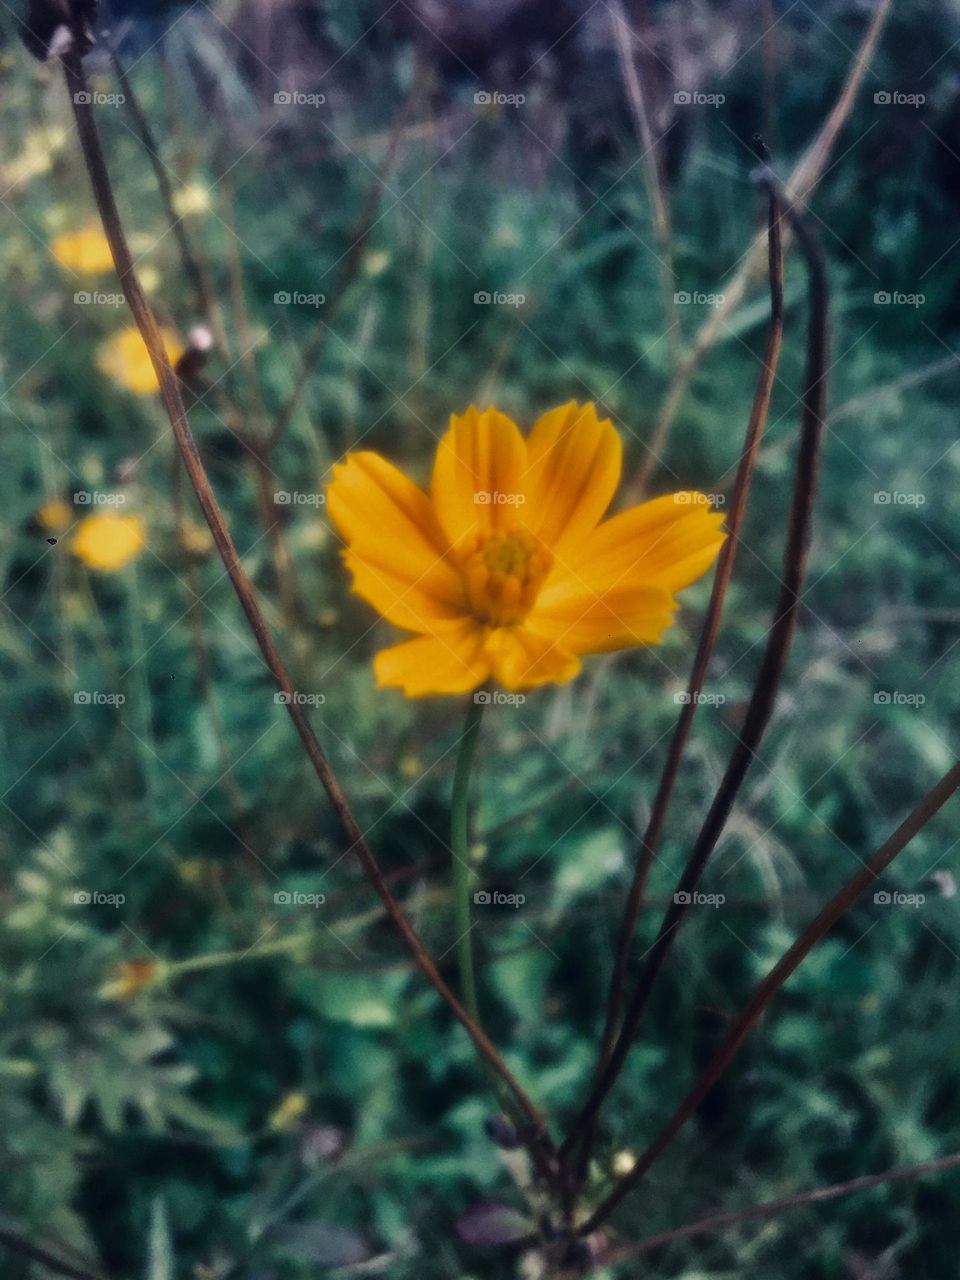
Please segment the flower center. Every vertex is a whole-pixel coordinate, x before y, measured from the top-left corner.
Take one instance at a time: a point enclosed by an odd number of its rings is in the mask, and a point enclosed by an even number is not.
[[[532,607],[551,565],[551,557],[533,536],[521,529],[480,535],[465,547],[462,563],[468,599],[473,612],[480,620],[498,626],[520,623]]]

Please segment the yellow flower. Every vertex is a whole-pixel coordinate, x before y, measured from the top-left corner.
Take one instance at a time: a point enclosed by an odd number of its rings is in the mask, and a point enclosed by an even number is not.
[[[50,248],[54,256],[61,265],[79,274],[99,274],[110,270],[114,265],[108,242],[99,225],[90,225],[79,230],[63,232],[52,241]]]
[[[621,478],[621,440],[609,420],[599,420],[594,405],[571,402],[541,416],[526,441],[513,421],[494,408],[455,415],[436,452],[429,495],[384,458],[372,452],[351,453],[335,470],[327,495],[331,519],[346,543],[344,561],[352,573],[354,590],[392,623],[418,636],[377,654],[373,665],[380,686],[399,686],[409,696],[468,691],[492,678],[511,691],[571,680],[581,669],[580,656],[658,642],[672,620],[675,593],[708,571],[724,539],[720,517],[701,494],[686,492],[658,498],[602,520]]]
[[[113,572],[122,568],[141,551],[146,541],[145,527],[136,515],[123,515],[112,511],[88,515],[80,522],[71,544],[71,551],[90,568],[106,572]]]
[[[276,1132],[290,1129],[299,1121],[307,1109],[308,1101],[305,1095],[299,1092],[292,1092],[285,1095],[268,1120],[268,1127]]]
[[[41,505],[36,511],[35,516],[38,524],[44,529],[54,532],[64,532],[74,521],[74,512],[70,505],[61,499],[55,499]]]
[[[161,966],[157,962],[150,960],[125,961],[117,967],[114,978],[101,986],[98,993],[103,999],[128,999],[151,987],[158,981],[162,974]]]
[[[138,329],[132,325],[116,333],[101,346],[97,361],[98,369],[137,395],[149,395],[159,390],[159,384],[147,349]],[[183,348],[171,331],[165,329],[161,332],[170,363],[174,366],[183,353]]]

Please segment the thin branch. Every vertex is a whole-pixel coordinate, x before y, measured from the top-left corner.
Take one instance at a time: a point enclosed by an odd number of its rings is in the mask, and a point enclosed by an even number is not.
[[[874,855],[830,900],[759,985],[694,1086],[628,1175],[623,1177],[580,1230],[586,1235],[604,1221],[622,1199],[641,1179],[660,1155],[667,1148],[715,1085],[759,1021],[763,1013],[792,974],[845,913],[877,879],[960,786],[960,765],[960,761],[953,765]]]
[[[763,253],[763,237],[758,235],[749,247],[735,276],[723,288],[723,299],[700,328],[688,355],[678,367],[670,384],[647,452],[629,492],[630,497],[645,493],[654,467],[663,455],[672,426],[692,379],[726,326],[730,315],[740,303],[761,268]],[[857,50],[840,95],[814,141],[784,184],[789,201],[807,200],[819,183],[838,137],[849,115],[891,9],[893,0],[880,0]]]
[[[634,61],[630,38],[632,32],[625,15],[622,0],[612,0],[608,7],[611,27],[639,143],[642,149],[645,183],[652,211],[658,251],[658,262],[665,319],[671,342],[676,346],[675,330],[671,323],[675,274],[673,270],[670,211],[655,141],[650,125],[649,114],[641,80]]]
[[[225,351],[226,343],[216,306],[198,259],[191,246],[181,216],[177,214],[168,171],[160,156],[159,146],[151,125],[112,42],[109,46],[110,59],[153,172],[170,230],[176,242],[183,268],[192,288],[198,311],[214,331],[218,346]]]
[[[743,1222],[774,1215],[784,1211],[846,1196],[887,1184],[909,1180],[960,1166],[960,1153],[955,1153],[910,1166],[901,1166],[879,1174],[862,1176],[848,1181],[812,1189],[798,1194],[760,1203],[743,1209],[715,1214],[686,1225],[654,1235],[610,1253],[602,1259],[604,1265],[612,1265],[639,1256],[655,1249],[696,1235],[720,1231]]]
[[[478,1051],[502,1079],[533,1128],[530,1150],[542,1169],[548,1164],[545,1153],[551,1150],[544,1119],[481,1027],[473,1020],[450,989],[389,888],[313,730],[294,694],[291,678],[276,647],[220,509],[189,426],[177,378],[170,365],[156,321],[137,278],[117,208],[80,56],[74,48],[63,57],[67,89],[72,102],[79,138],[101,218],[127,302],[146,345],[159,381],[162,400],[190,480],[227,572],[264,659],[280,690],[287,694],[286,709],[335,812],[351,851],[355,853],[368,879],[430,984],[469,1034]]]
[[[799,448],[780,590],[769,635],[741,732],[718,790],[691,851],[674,895],[631,997],[620,1033],[608,1060],[568,1138],[560,1148],[565,1157],[582,1133],[588,1132],[594,1118],[625,1063],[656,980],[669,953],[707,863],[721,835],[771,717],[793,637],[807,561],[825,407],[828,360],[828,290],[821,248],[792,206],[785,211],[804,250],[810,281],[811,308]]]
[[[765,425],[782,342],[783,328],[783,258],[780,211],[775,190],[770,189],[768,213],[768,264],[771,310],[771,318],[762,364],[734,487],[727,523],[728,535],[718,560],[710,602],[687,688],[687,700],[681,712],[637,857],[635,871],[619,934],[616,960],[611,980],[606,1023],[601,1050],[600,1069],[606,1065],[620,1018],[629,956],[651,863],[658,843],[710,661],[737,552],[739,536],[758,452]]]
[[[415,74],[412,86],[401,106],[391,131],[385,156],[373,176],[364,206],[349,236],[349,246],[343,257],[331,294],[331,301],[325,312],[325,323],[317,327],[312,340],[303,356],[300,370],[292,390],[277,414],[264,445],[264,455],[270,457],[292,420],[307,385],[323,353],[331,324],[359,267],[363,250],[373,226],[382,190],[397,158],[406,123],[418,94],[420,77]]]

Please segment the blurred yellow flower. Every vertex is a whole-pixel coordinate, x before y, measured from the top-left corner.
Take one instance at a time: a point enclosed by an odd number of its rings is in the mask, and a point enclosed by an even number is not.
[[[35,516],[37,523],[43,528],[53,532],[64,532],[74,521],[74,510],[69,504],[61,499],[56,499],[45,503],[37,509]]]
[[[146,531],[140,519],[134,515],[124,515],[111,511],[88,515],[81,521],[71,542],[71,551],[90,568],[106,572],[113,572],[122,568],[140,552],[146,543]]]
[[[327,491],[329,515],[345,542],[344,560],[352,574],[354,591],[398,627],[417,633],[417,638],[377,653],[373,664],[379,685],[401,687],[408,696],[467,692],[492,678],[511,691],[571,680],[581,669],[580,655],[660,642],[677,606],[673,595],[709,570],[723,542],[722,519],[701,493],[670,494],[603,520],[621,477],[621,441],[610,420],[600,420],[593,405],[570,402],[543,414],[526,440],[514,422],[494,408],[455,415],[436,452],[429,495],[378,453],[353,452],[337,467]]]
[[[54,256],[61,265],[79,274],[100,274],[113,268],[113,260],[107,239],[99,225],[89,225],[81,229],[63,232],[53,240],[50,247]]]
[[[154,985],[159,979],[162,973],[161,965],[152,960],[125,961],[116,968],[114,978],[101,986],[98,993],[103,999],[129,999]]]
[[[0,167],[0,182],[6,196],[13,188],[25,184],[37,176],[50,170],[55,156],[65,145],[69,135],[65,128],[44,126],[27,131],[24,135],[23,149],[14,157]]]
[[[113,335],[100,348],[96,364],[100,371],[136,395],[150,395],[160,388],[147,348],[138,329],[134,326],[129,326]],[[183,348],[174,334],[168,328],[161,331],[169,360],[174,366],[183,353]]]
[[[212,552],[215,547],[215,543],[208,527],[195,521],[185,520],[182,525],[180,532],[182,546],[189,555],[201,558]]]
[[[302,1117],[307,1110],[308,1100],[302,1092],[292,1092],[285,1095],[277,1107],[270,1116],[267,1123],[269,1128],[274,1131],[282,1131],[291,1129]]]

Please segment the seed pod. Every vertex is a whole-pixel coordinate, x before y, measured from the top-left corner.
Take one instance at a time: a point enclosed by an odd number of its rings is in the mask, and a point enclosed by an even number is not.
[[[25,18],[20,22],[20,33],[23,44],[31,55],[41,61],[64,54],[77,42],[81,55],[87,53],[96,42],[93,32],[97,16],[98,0],[28,0]]]

